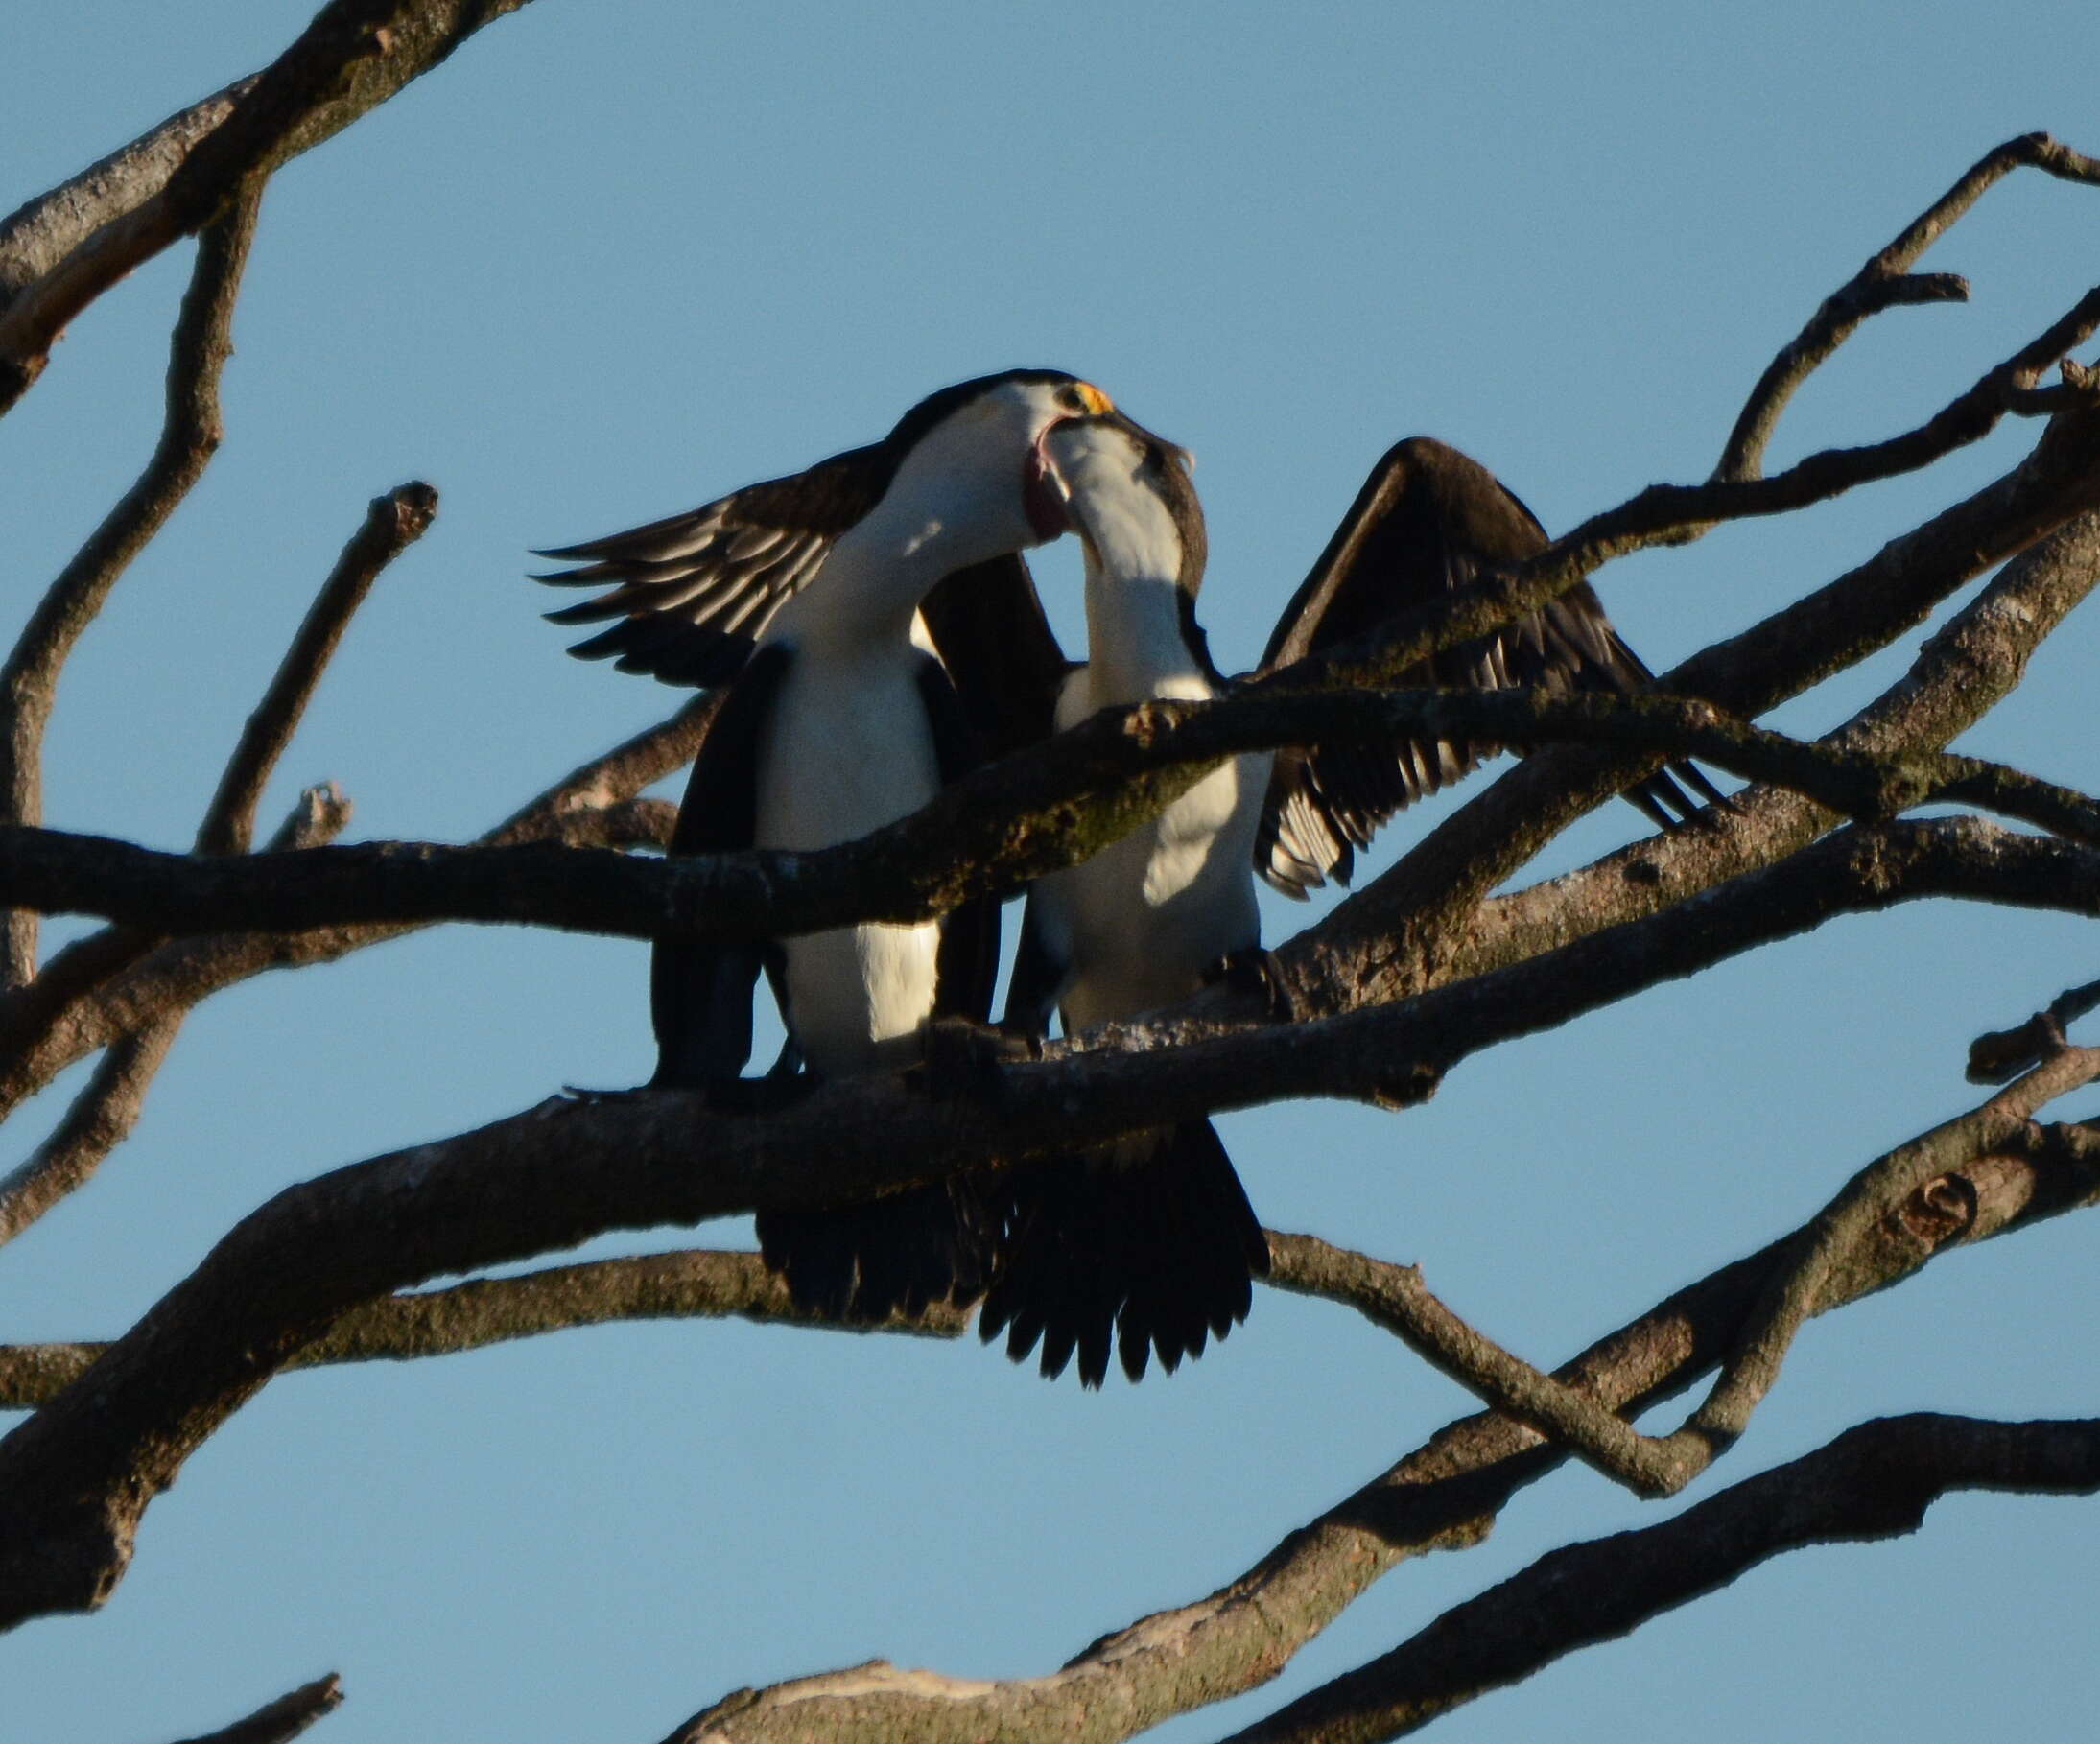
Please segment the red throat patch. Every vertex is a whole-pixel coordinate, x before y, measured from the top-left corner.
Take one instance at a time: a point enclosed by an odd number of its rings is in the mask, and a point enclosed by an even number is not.
[[[1022,483],[1023,504],[1028,523],[1040,541],[1049,541],[1068,530],[1070,526],[1061,491],[1052,479],[1050,465],[1045,448],[1049,430],[1056,427],[1053,422],[1028,450],[1024,462]]]

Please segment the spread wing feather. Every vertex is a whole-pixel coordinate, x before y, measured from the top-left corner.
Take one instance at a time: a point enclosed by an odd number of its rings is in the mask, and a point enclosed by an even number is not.
[[[1265,672],[1368,634],[1399,610],[1428,602],[1536,554],[1549,542],[1536,517],[1490,473],[1461,453],[1428,437],[1397,443],[1380,460],[1277,625],[1260,670]],[[1255,850],[1256,869],[1276,888],[1297,898],[1329,881],[1349,882],[1356,853],[1396,811],[1457,779],[1503,747],[1486,742],[1410,739],[1389,743],[1290,747],[1277,753]],[[1637,691],[1652,682],[1652,673],[1615,630],[1591,586],[1584,582],[1499,633],[1437,653],[1397,677],[1397,686]],[[1702,802],[1726,803],[1699,770],[1681,763],[1642,782],[1626,795],[1653,820],[1666,828],[1687,819]]]
[[[741,671],[765,625],[781,604],[816,576],[838,536],[872,508],[885,486],[893,461],[887,445],[877,444],[838,455],[800,474],[755,483],[700,507],[626,531],[536,554],[577,566],[533,577],[557,586],[613,586],[599,597],[545,615],[563,626],[614,621],[569,650],[581,658],[613,658],[619,670],[703,687],[726,683]]]

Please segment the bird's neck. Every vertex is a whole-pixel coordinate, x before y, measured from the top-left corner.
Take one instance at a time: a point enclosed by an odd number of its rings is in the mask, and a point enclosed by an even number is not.
[[[967,479],[915,478],[900,476],[874,509],[838,538],[818,576],[781,611],[781,628],[806,646],[832,641],[856,644],[908,640],[915,611],[926,595],[950,574],[1034,541],[1016,503],[1010,509],[999,495]]]
[[[1089,685],[1096,707],[1125,704],[1165,696],[1204,698],[1214,694],[1209,675],[1185,633],[1180,586],[1169,577],[1144,573],[1116,574],[1108,572],[1090,555],[1086,572],[1085,600],[1089,647]]]

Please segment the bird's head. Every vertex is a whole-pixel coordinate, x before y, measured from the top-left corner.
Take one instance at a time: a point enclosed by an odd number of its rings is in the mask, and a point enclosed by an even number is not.
[[[1066,372],[1044,369],[1016,369],[957,384],[930,396],[909,411],[886,438],[900,456],[898,477],[939,478],[973,506],[973,518],[982,518],[987,555],[1040,544],[1069,530],[1062,490],[1044,445],[1050,432],[1072,421],[1115,415],[1112,402],[1101,389]]]
[[[1057,422],[1047,431],[1042,444],[1064,500],[1063,513],[1087,549],[1090,565],[1111,579],[1161,579],[1174,581],[1192,597],[1200,583],[1207,555],[1206,526],[1190,473],[1192,456],[1112,409],[1098,414]]]

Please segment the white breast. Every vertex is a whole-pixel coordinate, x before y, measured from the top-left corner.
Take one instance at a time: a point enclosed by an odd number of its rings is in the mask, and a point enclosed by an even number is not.
[[[1271,760],[1266,753],[1235,758],[1206,777],[1154,819],[1082,863],[1041,880],[1032,890],[1049,945],[1071,968],[1061,1002],[1068,1031],[1157,1008],[1194,993],[1204,972],[1221,955],[1258,944],[1260,928],[1251,863],[1252,847]],[[1087,667],[1068,679],[1057,709],[1060,729],[1101,707]],[[1198,680],[1169,686],[1176,695],[1208,695],[1209,685]]]
[[[760,743],[755,844],[806,851],[850,840],[916,811],[940,788],[937,760],[917,682],[918,655],[906,644],[848,652],[813,647],[796,648]],[[932,1010],[939,923],[911,926],[868,925],[784,940],[791,1028],[813,1069],[835,1076],[888,1063],[908,1052],[905,1044]]]

